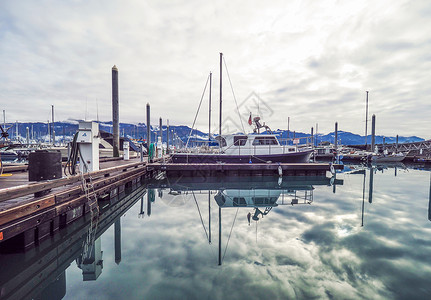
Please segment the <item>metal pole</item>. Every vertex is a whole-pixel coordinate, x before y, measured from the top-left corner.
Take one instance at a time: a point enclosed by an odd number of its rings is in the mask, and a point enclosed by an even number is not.
[[[310,143],[313,147],[314,143],[314,132],[313,134],[314,129],[315,128],[311,127],[311,139]]]
[[[159,120],[159,124],[160,138],[162,144],[163,142],[163,136],[162,123],[162,119],[160,116]]]
[[[50,145],[51,143],[51,138],[50,127],[50,123],[48,119],[47,123],[48,129],[49,143]]]
[[[3,129],[6,130],[6,120],[5,122],[6,119],[5,114],[5,110],[3,110]]]
[[[167,118],[167,138],[166,136],[167,147],[166,154],[170,153],[169,152],[169,147],[170,131],[169,121]]]
[[[119,130],[119,101],[118,78],[118,68],[114,65],[112,68],[112,104],[113,126],[113,157],[119,157],[119,147],[120,143]]]
[[[219,122],[219,134],[221,137],[222,131],[222,65],[223,53],[220,53],[220,105]]]
[[[54,146],[55,144],[55,127],[54,112],[54,105],[52,105],[52,140]]]
[[[210,142],[211,139],[211,103],[212,81],[212,72],[210,72],[210,77],[209,94],[209,132],[208,136]]]
[[[26,127],[26,143],[28,147],[29,145],[29,140],[30,136],[29,131],[29,127]]]
[[[369,91],[366,91],[366,118],[365,122],[366,120],[365,129],[365,148],[367,151],[367,132],[368,116],[368,95]]]
[[[288,125],[287,140],[288,140],[287,143],[288,144],[290,136],[290,117],[288,117]]]

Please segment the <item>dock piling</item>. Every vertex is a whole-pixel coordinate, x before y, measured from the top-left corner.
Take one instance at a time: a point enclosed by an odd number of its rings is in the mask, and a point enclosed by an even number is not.
[[[118,78],[118,68],[114,65],[112,68],[112,103],[113,125],[113,157],[119,157],[119,146],[120,142],[119,137],[119,101]]]

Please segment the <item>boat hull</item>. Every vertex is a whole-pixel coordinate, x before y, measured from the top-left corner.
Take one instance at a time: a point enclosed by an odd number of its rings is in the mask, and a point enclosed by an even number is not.
[[[310,157],[312,153],[312,149],[311,151],[295,152],[282,154],[260,155],[238,155],[216,154],[199,154],[177,153],[172,155],[172,163],[251,163],[265,163],[269,162],[276,163],[307,163],[310,161]]]

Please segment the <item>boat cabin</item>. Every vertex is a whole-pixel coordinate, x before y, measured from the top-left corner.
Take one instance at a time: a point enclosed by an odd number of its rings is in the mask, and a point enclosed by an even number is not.
[[[277,135],[259,134],[261,135],[251,134],[246,135],[231,135],[219,136],[215,139],[219,142],[220,149],[223,153],[230,154],[241,154],[245,155],[266,154],[279,154],[291,152],[297,152],[297,148],[294,146],[285,145],[281,146],[276,136]]]

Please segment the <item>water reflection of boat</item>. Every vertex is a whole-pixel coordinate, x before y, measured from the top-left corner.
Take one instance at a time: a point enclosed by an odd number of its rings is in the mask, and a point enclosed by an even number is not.
[[[250,190],[238,189],[233,190],[219,190],[214,197],[217,203],[221,207],[265,207],[270,206],[274,207],[278,205],[277,202],[278,199],[282,193],[282,190],[258,190],[254,189]]]
[[[404,160],[406,155],[402,153],[393,153],[391,154],[383,154],[373,155],[372,158],[372,162],[378,163],[383,162],[388,163],[386,162],[392,163],[396,162],[400,162]]]

